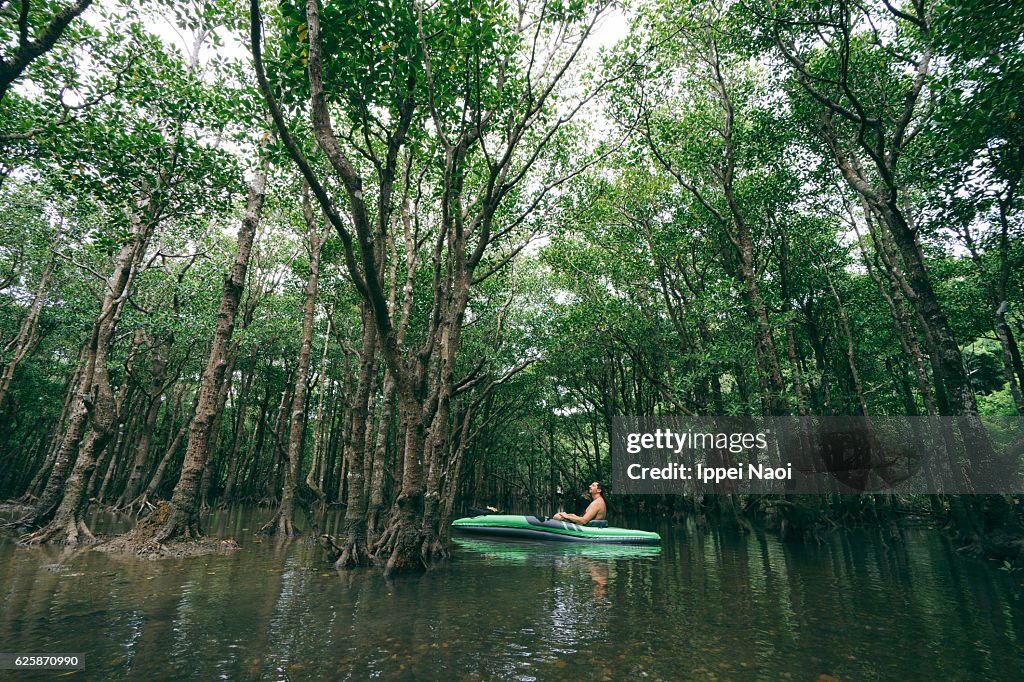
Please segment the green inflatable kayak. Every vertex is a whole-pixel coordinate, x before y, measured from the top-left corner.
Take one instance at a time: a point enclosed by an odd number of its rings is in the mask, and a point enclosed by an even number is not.
[[[452,525],[458,530],[475,534],[572,542],[609,543],[616,544],[660,544],[660,537],[657,533],[613,527],[597,527],[589,525],[585,526],[570,522],[552,520],[543,517],[512,515],[491,514],[481,516],[467,517],[455,520]]]

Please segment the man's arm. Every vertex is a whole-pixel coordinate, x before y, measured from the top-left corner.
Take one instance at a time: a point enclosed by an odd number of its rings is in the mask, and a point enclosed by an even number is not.
[[[582,517],[577,515],[563,512],[561,516],[563,520],[568,520],[578,524],[585,525],[595,518],[596,515],[600,509],[600,504],[598,500],[594,500],[588,507],[585,513]]]
[[[585,525],[595,518],[600,509],[601,504],[599,500],[595,499],[588,507],[584,515],[578,522]]]

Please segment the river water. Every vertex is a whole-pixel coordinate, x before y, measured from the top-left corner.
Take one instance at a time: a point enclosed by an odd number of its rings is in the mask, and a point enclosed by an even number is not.
[[[1019,680],[1024,674],[1024,576],[960,557],[936,530],[909,530],[899,544],[868,531],[837,534],[819,546],[787,545],[770,536],[703,533],[685,525],[653,527],[665,538],[660,548],[627,548],[457,538],[450,561],[425,575],[385,580],[377,570],[338,572],[325,567],[322,552],[308,541],[259,540],[252,533],[269,514],[264,510],[236,510],[216,515],[208,524],[210,534],[238,539],[244,549],[193,559],[153,561],[57,547],[21,548],[6,540],[0,545],[0,652],[84,653],[84,672],[0,672],[1,679],[258,680],[623,680]]]

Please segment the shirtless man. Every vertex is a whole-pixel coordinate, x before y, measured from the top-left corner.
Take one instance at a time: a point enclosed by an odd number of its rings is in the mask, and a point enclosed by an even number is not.
[[[589,492],[592,498],[591,502],[587,508],[585,514],[581,516],[565,512],[559,512],[551,517],[553,520],[568,521],[584,525],[588,524],[592,520],[604,520],[607,512],[606,504],[602,496],[600,483],[595,481],[589,485]]]

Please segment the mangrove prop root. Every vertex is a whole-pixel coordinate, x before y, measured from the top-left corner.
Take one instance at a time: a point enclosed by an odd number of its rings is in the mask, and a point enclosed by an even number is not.
[[[278,511],[272,518],[257,531],[257,534],[264,535],[275,535],[279,537],[295,537],[301,535],[301,531],[296,527],[291,517]]]
[[[58,503],[53,503],[44,509],[37,506],[30,511],[16,522],[16,526],[26,531],[31,531],[49,526],[53,520],[58,508]]]
[[[365,542],[354,538],[347,538],[345,544],[341,549],[340,554],[337,559],[333,564],[334,568],[341,569],[348,569],[365,567],[373,564],[374,558],[371,554]]]
[[[327,555],[329,563],[334,564],[343,552],[343,548],[338,545],[332,536],[325,534],[319,534],[316,539],[318,545],[324,550]]]
[[[178,511],[168,502],[164,501],[156,505],[150,513],[141,519],[134,529],[125,536],[129,546],[140,552],[144,552],[161,546],[166,542],[172,540],[180,540],[199,539],[201,536],[197,527],[187,519],[185,514]]]
[[[144,493],[124,505],[120,510],[126,513],[138,516],[142,516],[145,512],[154,510],[157,506],[148,500],[148,495]]]
[[[424,563],[428,565],[433,562],[442,560],[448,558],[449,554],[444,542],[439,538],[424,538],[422,553],[422,559]]]
[[[397,573],[426,570],[427,566],[423,559],[423,543],[426,539],[423,530],[418,527],[410,527],[400,521],[395,526],[392,533],[387,536],[389,540],[387,544],[379,543],[375,553],[379,561],[387,556],[384,566],[384,576],[389,577]]]
[[[81,543],[93,543],[97,540],[83,520],[67,519],[56,519],[43,528],[33,533],[24,536],[18,541],[22,544],[27,545],[52,544],[61,544],[69,546],[76,546]]]

